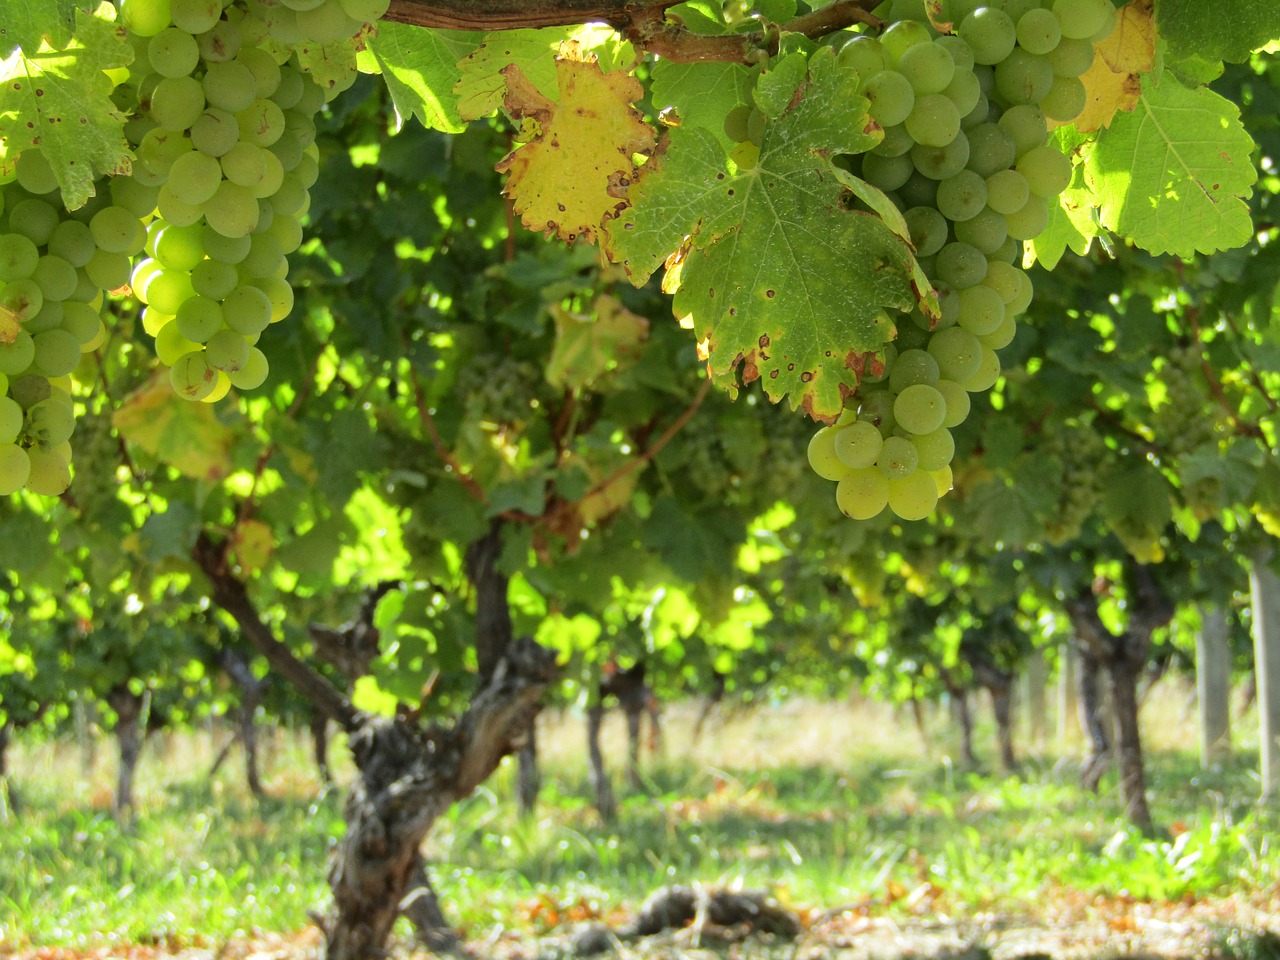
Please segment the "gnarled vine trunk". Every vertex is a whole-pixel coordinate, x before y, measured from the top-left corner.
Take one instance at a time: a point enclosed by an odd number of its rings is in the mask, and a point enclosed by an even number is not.
[[[536,811],[537,799],[540,789],[540,775],[538,765],[537,732],[536,724],[528,730],[525,744],[518,753],[517,795],[519,810],[522,816],[530,816]]]
[[[1084,788],[1096,793],[1111,755],[1111,740],[1104,717],[1104,691],[1102,685],[1102,661],[1082,645],[1077,657],[1079,693],[1077,702],[1081,726],[1088,740],[1088,752],[1081,768],[1080,780]]]
[[[587,709],[587,740],[589,759],[589,776],[597,810],[605,822],[612,822],[616,816],[616,803],[609,774],[605,766],[600,740],[600,733],[606,710],[598,697]]]
[[[309,723],[309,733],[311,740],[313,758],[323,784],[328,787],[333,785],[333,780],[328,760],[328,726],[329,718],[319,711],[313,711]]]
[[[235,733],[216,759],[209,776],[215,774],[225,760],[235,742],[241,742],[245,753],[246,784],[255,798],[266,795],[261,783],[256,718],[256,714],[262,700],[264,682],[254,675],[247,661],[237,651],[227,649],[222,652],[220,661],[225,671],[241,690],[240,702],[235,711]]]
[[[115,730],[119,751],[119,764],[114,809],[117,818],[126,819],[132,814],[134,807],[133,789],[136,769],[143,741],[142,720],[146,696],[133,692],[126,683],[113,688],[105,699],[117,715]]]

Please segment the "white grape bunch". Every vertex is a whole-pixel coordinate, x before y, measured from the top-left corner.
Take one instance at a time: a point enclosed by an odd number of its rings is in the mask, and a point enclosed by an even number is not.
[[[820,476],[836,482],[837,506],[852,519],[871,519],[887,508],[900,518],[914,521],[928,516],[951,486],[952,430],[967,418],[971,394],[990,389],[1001,375],[997,351],[1014,340],[1018,317],[1030,305],[1033,285],[1021,267],[1023,244],[1037,237],[1048,224],[1050,205],[1071,181],[1072,162],[1048,140],[1049,121],[1071,122],[1086,105],[1081,76],[1093,62],[1094,44],[1113,29],[1116,14],[1109,0],[950,0],[942,6],[953,32],[941,34],[925,17],[923,0],[896,0],[891,25],[878,36],[854,35],[838,53],[840,67],[854,72],[884,137],[871,151],[852,159],[852,171],[887,194],[903,213],[918,260],[940,296],[941,320],[933,322],[916,310],[903,320],[869,376],[865,374],[837,423],[818,429],[809,446],[809,463]]]

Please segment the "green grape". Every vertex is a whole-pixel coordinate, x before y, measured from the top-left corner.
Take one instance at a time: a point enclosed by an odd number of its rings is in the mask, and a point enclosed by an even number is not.
[[[980,337],[982,344],[994,350],[998,350],[1006,346],[1013,341],[1017,331],[1017,322],[1014,314],[1007,307],[1001,323],[993,332]]]
[[[877,459],[876,465],[885,476],[892,480],[908,476],[918,469],[918,453],[914,444],[907,437],[891,436],[884,439],[880,455]]]
[[[893,418],[892,408],[895,395],[890,390],[874,389],[865,392],[861,398],[858,410],[858,418],[877,427],[883,438],[891,435],[896,424]],[[863,379],[867,383],[865,375]]]
[[[899,393],[894,403],[894,414],[899,427],[913,434],[921,435],[930,433],[943,425],[946,412],[946,405],[944,396],[932,386],[920,383],[911,385]]]
[[[209,64],[203,82],[203,87],[206,101],[211,106],[235,113],[251,106],[257,98],[256,94],[257,84],[255,76],[247,66],[232,59],[226,62]]]
[[[172,367],[183,356],[201,351],[201,345],[187,339],[181,335],[176,323],[171,322],[162,326],[155,335],[155,349],[157,358],[163,363]]]
[[[1056,76],[1080,77],[1092,66],[1096,51],[1093,43],[1087,39],[1073,39],[1065,38],[1045,56]]]
[[[363,23],[370,23],[381,19],[386,13],[390,5],[390,0],[339,0],[341,6],[348,16],[355,21]]]
[[[1023,246],[1021,242],[1009,236],[999,250],[989,256],[989,260],[994,261],[998,260],[1002,262],[1015,265],[1021,262],[1023,254]]]
[[[204,343],[224,328],[223,310],[219,302],[196,295],[189,298],[180,305],[175,316],[175,321],[178,331],[185,339],[197,343]]]
[[[56,400],[48,399],[34,404],[26,411],[25,424],[26,435],[34,441],[45,446],[53,446],[67,441],[73,433],[75,422],[74,413],[70,407]]]
[[[867,420],[858,420],[844,426],[836,426],[834,434],[834,452],[845,469],[867,468],[873,466],[880,454],[883,438],[877,426]]]
[[[153,36],[170,25],[170,7],[169,0],[118,0],[118,4],[121,21],[126,25],[131,33],[141,37]]]
[[[92,342],[99,332],[101,325],[101,319],[97,310],[87,304],[72,301],[68,301],[64,305],[64,314],[61,327],[74,337],[84,351],[85,344]]]
[[[848,517],[855,520],[867,520],[879,515],[889,503],[889,480],[881,470],[873,466],[849,471],[841,477],[836,490],[836,503],[840,510]]]
[[[138,293],[142,301],[154,307],[161,313],[175,315],[182,304],[194,294],[189,273],[182,270],[163,268],[154,272],[145,285]]]
[[[1006,216],[1010,238],[1021,241],[1030,241],[1039,236],[1047,227],[1049,216],[1048,201],[1041,197],[1033,195],[1022,209]]]
[[[929,341],[927,351],[937,362],[941,379],[953,381],[963,381],[977,373],[981,362],[981,343],[975,335],[967,330],[957,326],[948,328],[935,332]],[[919,433],[929,431],[912,430]]]
[[[908,209],[904,214],[904,219],[907,225],[911,242],[915,246],[918,257],[930,257],[937,253],[947,241],[949,229],[945,218],[936,208],[928,206],[919,206]]]
[[[961,128],[965,127],[965,118],[976,109],[983,100],[983,95],[980,84],[975,74],[970,71],[961,72],[958,68],[950,84],[941,92],[955,105],[957,112],[961,117]]]
[[[281,79],[281,68],[274,58],[267,51],[255,46],[243,46],[234,58],[248,68],[255,78],[255,98],[269,98],[278,90]]]
[[[73,267],[81,267],[88,263],[97,249],[88,225],[76,220],[64,220],[58,226],[49,240],[47,249],[50,255],[61,257]]]
[[[70,486],[71,478],[69,460],[61,449],[36,446],[27,449],[30,465],[30,473],[26,482],[26,488],[33,493],[45,496],[59,496]]]
[[[221,20],[208,30],[196,37],[198,53],[208,63],[220,63],[237,57],[243,45],[243,38],[239,27],[229,20]]]
[[[15,171],[17,183],[24,189],[36,196],[42,196],[53,192],[58,186],[57,178],[43,153],[37,149],[28,149],[18,156]]]
[[[897,192],[905,207],[909,209],[915,207],[927,207],[936,208],[936,201],[938,182],[925,176],[917,170],[900,188]]]
[[[1037,106],[1026,104],[1021,104],[1007,108],[998,120],[998,125],[1013,141],[1016,155],[1020,156],[1046,143],[1048,138],[1046,119]]]
[[[982,177],[970,170],[963,170],[953,176],[939,182],[936,200],[938,211],[953,223],[970,219],[980,213],[986,205],[987,199],[986,184]]]
[[[954,440],[948,428],[940,427],[930,433],[914,436],[911,439],[917,450],[920,470],[932,473],[947,467],[953,458],[955,449]]]
[[[1114,8],[1109,0],[1055,0],[1052,4],[1052,12],[1059,22],[1063,36],[1069,39],[1089,39],[1105,27]]]
[[[170,0],[170,17],[174,26],[193,35],[201,34],[213,28],[220,18],[222,6],[221,0]]]
[[[916,142],[923,146],[940,148],[946,146],[956,139],[960,131],[960,116],[955,104],[942,93],[923,95],[917,98],[914,106],[903,122],[907,131]]]
[[[1021,314],[1027,310],[1033,298],[1034,286],[1029,276],[1023,270],[1017,270],[1018,293],[1008,304],[1010,312],[1015,315]]]
[[[977,374],[961,383],[969,393],[983,392],[993,386],[1000,376],[1001,369],[999,359],[994,350],[984,344],[983,349],[983,359]]]
[[[972,246],[989,257],[999,251],[1008,236],[1008,230],[1006,217],[987,207],[970,219],[954,224],[954,233],[957,241]]]
[[[345,14],[339,3],[328,3],[311,10],[297,12],[297,26],[306,38],[317,43],[330,43],[350,38],[360,31],[361,24]]]
[[[1037,104],[1047,95],[1053,85],[1054,75],[1051,65],[1045,58],[1031,54],[1016,47],[1009,57],[996,67],[996,93],[1006,105]]]
[[[34,354],[32,369],[44,376],[54,378],[67,375],[74,371],[79,364],[81,353],[79,341],[70,333],[60,328],[39,332],[33,336]]]
[[[259,215],[257,200],[247,188],[224,180],[205,209],[205,217],[209,225],[215,231],[227,237],[236,237],[248,235],[257,224]]]
[[[284,256],[276,242],[268,234],[254,234],[252,239],[250,252],[241,263],[240,270],[242,276],[252,278],[272,276],[284,260]]]
[[[9,281],[27,278],[33,274],[38,264],[40,255],[36,244],[27,237],[16,233],[0,234],[0,281]]]
[[[308,190],[318,181],[319,171],[319,164],[317,158],[305,152],[298,165],[290,174]]]
[[[935,93],[941,93],[947,89],[955,73],[955,63],[946,47],[932,42],[925,42],[910,47],[903,52],[897,63],[897,69],[910,83],[916,95]]]
[[[134,176],[115,176],[111,178],[110,194],[113,204],[123,208],[141,219],[148,216],[154,211],[159,190],[159,185],[146,185]]]
[[[1059,76],[1054,78],[1052,85],[1039,104],[1046,117],[1062,123],[1070,123],[1083,111],[1087,101],[1087,92],[1082,81],[1075,77],[1063,77]]]
[[[229,329],[222,329],[213,335],[206,344],[205,358],[211,367],[228,373],[239,371],[248,361],[251,346],[241,334]]]
[[[282,277],[271,276],[253,279],[249,285],[256,287],[266,295],[271,306],[270,322],[274,323],[282,320],[290,314],[294,304],[294,295],[292,286]]]
[[[909,48],[930,43],[931,35],[928,27],[919,21],[907,19],[893,23],[879,36],[879,41],[891,63],[897,63]]]
[[[896,157],[909,153],[915,144],[903,125],[899,124],[884,129],[884,136],[881,142],[869,152],[873,154],[886,157]]]
[[[65,301],[73,295],[78,284],[76,268],[63,258],[51,254],[41,257],[31,278],[39,287],[46,301]]]
[[[9,393],[24,411],[37,403],[51,398],[53,394],[52,386],[48,378],[35,373],[15,377],[10,384]]]
[[[40,310],[32,317],[24,322],[24,329],[33,336],[37,333],[62,326],[65,312],[63,303],[59,301],[46,300]]]
[[[1000,295],[1003,302],[1007,305],[1013,302],[1019,292],[1021,284],[1019,279],[1025,277],[1025,272],[1010,264],[996,261],[989,263],[987,275],[984,279],[983,284],[992,288]]]
[[[270,202],[276,213],[291,217],[301,216],[309,204],[309,194],[299,181],[289,174],[284,179],[279,190],[270,198]]]
[[[170,369],[170,382],[176,393],[188,400],[202,400],[212,392],[218,383],[217,371],[212,368],[207,361],[202,350],[185,353],[177,359]]]
[[[937,470],[929,471],[929,475],[934,479],[939,499],[944,496],[953,488],[953,474],[949,464]]]
[[[21,490],[27,483],[31,473],[31,462],[27,451],[11,442],[0,444],[0,496],[8,496]]]
[[[979,8],[964,18],[959,25],[958,34],[972,49],[975,62],[982,65],[993,65],[1005,61],[1013,50],[1017,41],[1016,26],[1010,17],[998,8],[988,6]]]
[[[15,400],[8,396],[0,394],[0,445],[12,443],[19,435],[23,427],[24,417],[22,408]]]
[[[903,123],[911,113],[916,103],[916,96],[909,81],[901,74],[893,70],[885,70],[868,78],[862,85],[859,92],[870,101],[869,111],[872,118],[883,127],[888,127]]]
[[[890,388],[895,394],[903,391],[909,386],[916,384],[932,384],[939,379],[939,368],[936,360],[923,349],[908,349],[900,352],[891,366],[888,379]],[[893,408],[896,419],[896,404]]]
[[[970,155],[970,148],[968,137],[963,133],[959,133],[951,142],[941,148],[918,144],[911,149],[911,156],[918,172],[924,177],[934,180],[943,180],[965,169]]]
[[[968,392],[963,385],[949,379],[939,379],[933,386],[943,395],[946,402],[946,416],[943,423],[945,428],[953,428],[963,423],[968,417],[971,407],[971,400]]]
[[[937,483],[929,473],[918,470],[901,477],[889,479],[889,508],[901,519],[911,521],[923,519],[933,512],[938,502]]]
[[[0,306],[11,313],[14,319],[19,323],[26,324],[40,312],[44,305],[44,294],[34,279],[27,278],[10,281],[0,288]]]
[[[285,6],[297,12],[314,9],[324,4],[327,0],[280,0]]]
[[[239,283],[239,275],[234,266],[210,259],[204,259],[191,268],[191,281],[194,292],[201,296],[220,301],[232,292]]]
[[[129,280],[131,264],[128,254],[99,249],[82,269],[87,277],[98,290],[115,291],[127,285]],[[75,299],[82,299],[78,291]]]
[[[227,326],[248,338],[257,336],[270,324],[272,315],[272,304],[266,293],[255,286],[242,285],[235,290],[222,302],[224,319]]]
[[[862,178],[883,191],[890,192],[896,190],[904,184],[914,170],[914,165],[907,154],[895,157],[885,157],[874,154],[863,155]]]
[[[192,150],[175,160],[170,169],[169,178],[166,188],[177,201],[192,207],[199,207],[211,200],[222,181],[222,169],[218,159],[197,150]]]
[[[157,85],[150,98],[150,114],[162,131],[179,132],[191,127],[198,121],[205,106],[204,92],[199,82],[189,75],[164,79]]]
[[[151,37],[146,48],[147,59],[152,69],[163,77],[172,78],[188,76],[194,71],[199,62],[200,52],[195,38],[190,34],[173,27],[168,27]]]
[[[748,120],[753,108],[747,104],[739,104],[733,108],[726,114],[723,124],[723,132],[728,139],[735,143],[740,143],[748,140]]]
[[[960,291],[981,283],[987,273],[987,257],[979,250],[969,244],[954,242],[944,246],[937,256],[936,275],[942,282],[955,289]]]
[[[228,237],[205,225],[202,229],[202,240],[204,249],[207,256],[219,262],[233,265],[241,263],[250,251],[252,241],[250,236],[246,235],[234,237]]]
[[[1062,37],[1062,30],[1057,18],[1050,10],[1037,7],[1027,11],[1018,19],[1016,31],[1019,45],[1029,53],[1044,57],[1057,47]]]
[[[240,129],[234,114],[216,107],[210,107],[202,111],[190,126],[191,143],[200,151],[212,157],[220,157],[232,149],[241,138]]]
[[[967,168],[985,178],[1014,164],[1017,155],[1013,139],[996,124],[988,122],[977,125],[966,132],[970,146]]]
[[[837,428],[833,426],[826,426],[819,429],[810,439],[807,450],[807,456],[811,469],[819,476],[827,480],[839,480],[849,469],[841,462],[837,454],[835,445]]]
[[[972,74],[975,63],[972,48],[961,38],[957,35],[951,34],[934,38],[933,43],[938,46],[943,47],[951,56],[954,67],[955,75],[966,74]]]
[[[180,226],[159,221],[161,225],[154,242],[154,258],[166,268],[177,271],[190,271],[204,258],[203,229],[201,225],[195,224]]]
[[[991,174],[986,180],[988,205],[998,213],[1007,215],[1021,209],[1030,197],[1030,188],[1024,176],[1016,170],[1006,169]]]
[[[61,221],[61,217],[54,206],[40,199],[31,198],[20,201],[10,210],[8,227],[11,232],[25,236],[38,246],[46,244]]]
[[[272,98],[258,99],[235,115],[240,138],[261,147],[271,147],[283,139],[288,128],[286,115]],[[305,147],[305,143],[287,139],[286,144],[296,147]],[[287,168],[294,164],[285,164]]]
[[[959,327],[977,336],[993,333],[1000,325],[1005,315],[1005,305],[998,292],[983,284],[979,284],[960,291],[960,308]],[[964,382],[968,381],[967,377],[954,376],[950,378]]]
[[[250,390],[255,389],[264,383],[269,371],[266,356],[256,347],[251,347],[248,359],[239,371],[229,372],[230,383],[236,388],[242,390]]]
[[[255,198],[266,198],[272,196],[281,188],[285,175],[285,170],[278,156],[269,149],[264,149],[261,154],[263,165],[263,173],[261,178],[252,184],[248,185]],[[229,176],[228,179],[235,179]]]
[[[292,67],[287,65],[280,65],[280,81],[274,94],[270,95],[270,99],[283,111],[293,109],[300,102],[303,95],[306,83],[302,74]]]
[[[874,38],[864,35],[858,35],[843,45],[837,56],[837,65],[842,70],[853,71],[860,79],[865,79],[888,68],[889,61],[880,42]]]
[[[136,216],[128,210],[122,207],[111,205],[99,210],[89,222],[89,229],[95,243],[102,251],[129,256],[135,255],[142,251],[146,238],[145,230]]]
[[[159,176],[162,184],[167,178],[169,170],[174,160],[192,149],[191,140],[178,132],[157,128],[148,132],[141,140],[136,151],[139,162],[148,170]]]

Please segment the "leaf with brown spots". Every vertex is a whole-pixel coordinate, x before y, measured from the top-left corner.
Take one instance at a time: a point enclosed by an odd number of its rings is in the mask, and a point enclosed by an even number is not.
[[[167,376],[158,376],[128,396],[113,416],[113,424],[122,436],[158,460],[169,464],[185,476],[215,482],[224,478],[233,470],[232,449],[236,436],[234,431],[220,422],[211,404],[186,402],[174,393]]]
[[[762,78],[755,98],[768,116],[756,166],[734,170],[714,134],[697,127],[676,127],[627,193],[632,206],[608,224],[609,250],[639,285],[666,259],[665,289],[675,293],[676,316],[689,319],[713,378],[732,393],[739,384],[757,379],[775,402],[785,396],[817,418],[834,418],[857,383],[862,354],[878,349],[894,335],[893,311],[909,309],[932,296],[905,239],[886,220],[884,199],[831,162],[836,154],[866,152],[882,136],[867,114],[868,101],[856,93],[856,77],[838,69],[830,50],[817,53],[808,64],[783,61]]]
[[[1156,30],[1152,15],[1151,0],[1134,0],[1118,11],[1117,25],[1108,37],[1096,45],[1093,64],[1081,78],[1086,90],[1086,107],[1072,123],[1082,133],[1091,132],[1110,125],[1116,113],[1134,109],[1140,95],[1141,77],[1152,70],[1154,60]]]
[[[631,180],[637,175],[633,155],[650,152],[654,144],[654,133],[631,104],[643,97],[643,89],[634,77],[620,72],[602,73],[593,55],[579,60],[577,48],[566,44],[556,62],[560,102],[549,100],[513,65],[502,70],[507,86],[505,110],[514,119],[532,121],[539,132],[500,161],[496,169],[509,176],[503,193],[512,199],[525,227],[572,242],[579,238],[593,243],[602,224],[627,204],[609,192],[612,183]]]
[[[110,98],[112,83],[104,71],[127,65],[134,58],[123,27],[77,10],[76,36],[65,49],[53,50],[46,45],[35,51],[24,49],[0,63],[0,172],[10,169],[22,152],[38,147],[54,171],[66,206],[70,209],[81,207],[94,192],[93,183],[99,176],[129,170],[130,158],[123,132],[124,116],[116,109]]]

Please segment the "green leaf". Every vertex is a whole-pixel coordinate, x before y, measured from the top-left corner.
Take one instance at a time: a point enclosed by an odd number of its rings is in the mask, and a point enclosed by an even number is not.
[[[301,68],[324,90],[330,99],[338,93],[347,89],[354,83],[357,73],[356,45],[351,38],[322,44],[306,42],[298,46],[295,51]]]
[[[46,36],[53,48],[65,47],[72,35],[77,7],[75,0],[7,0],[4,6],[4,17],[0,25],[0,60],[5,60],[16,46],[27,52],[38,51]]]
[[[879,140],[879,131],[867,114],[867,101],[856,94],[856,77],[836,69],[833,53],[824,49],[811,60],[809,75],[792,94],[780,116],[765,126],[758,165],[733,172],[717,139],[703,128],[678,127],[645,167],[629,195],[631,207],[607,224],[614,258],[622,261],[639,285],[672,253],[680,252],[683,261],[667,275],[667,288],[679,285],[674,304],[677,316],[688,317],[707,355],[712,376],[733,393],[738,375],[744,383],[760,378],[771,400],[790,395],[791,403],[821,417],[836,416],[857,380],[850,367],[859,354],[879,348],[894,331],[885,308],[910,309],[916,301],[910,278],[915,265],[909,246],[878,216],[850,208],[850,194],[831,161],[834,154],[865,152]],[[767,90],[764,98],[772,107],[776,98]]]
[[[724,134],[724,118],[736,105],[749,103],[751,90],[759,70],[738,64],[713,62],[695,63],[679,63],[662,59],[653,66],[650,94],[654,108],[658,110],[673,109],[682,126],[706,128],[717,138],[726,152],[737,145]]]
[[[128,397],[113,415],[113,424],[122,436],[162,462],[168,463],[185,476],[215,482],[227,476],[233,468],[231,453],[236,438],[234,432],[218,420],[212,405],[184,400],[173,392],[167,376],[158,376]]]
[[[123,132],[124,117],[111,101],[111,82],[103,71],[128,65],[134,56],[122,26],[76,11],[76,37],[63,49],[44,48],[36,52],[24,51],[0,63],[0,174],[9,169],[24,150],[38,147],[54,171],[67,209],[78,209],[94,194],[93,182],[101,176],[129,170],[130,156]]]
[[[1032,241],[1031,247],[1035,260],[1047,270],[1053,270],[1068,249],[1081,256],[1085,255],[1099,230],[1095,217],[1091,191],[1084,184],[1084,164],[1075,164],[1071,184],[1049,208],[1050,218],[1046,229]],[[1069,156],[1074,145],[1065,142],[1064,133],[1068,128],[1061,128],[1053,137]]]
[[[1251,52],[1280,37],[1280,4],[1255,0],[1216,0],[1209,10],[1202,0],[1157,0],[1156,21],[1160,34],[1176,57],[1194,55],[1209,60],[1245,61]]]
[[[402,124],[408,118],[416,116],[425,127],[451,133],[461,132],[466,125],[459,115],[452,89],[461,75],[455,63],[478,48],[484,34],[476,32],[436,30],[382,21],[368,42],[386,82]]]
[[[556,325],[556,342],[545,371],[547,382],[559,388],[585,389],[618,369],[635,363],[648,332],[648,320],[626,309],[614,297],[602,296],[596,301],[591,315],[583,315],[566,310],[556,303],[549,308]]]
[[[1254,142],[1240,123],[1238,107],[1209,89],[1188,89],[1167,73],[1159,84],[1146,82],[1133,112],[1117,114],[1111,126],[1099,131],[1097,145],[1085,156],[1085,178],[1094,195],[1103,225],[1152,253],[1170,253],[1183,257],[1240,246],[1252,236],[1253,228],[1246,199],[1257,176],[1250,157]]]

